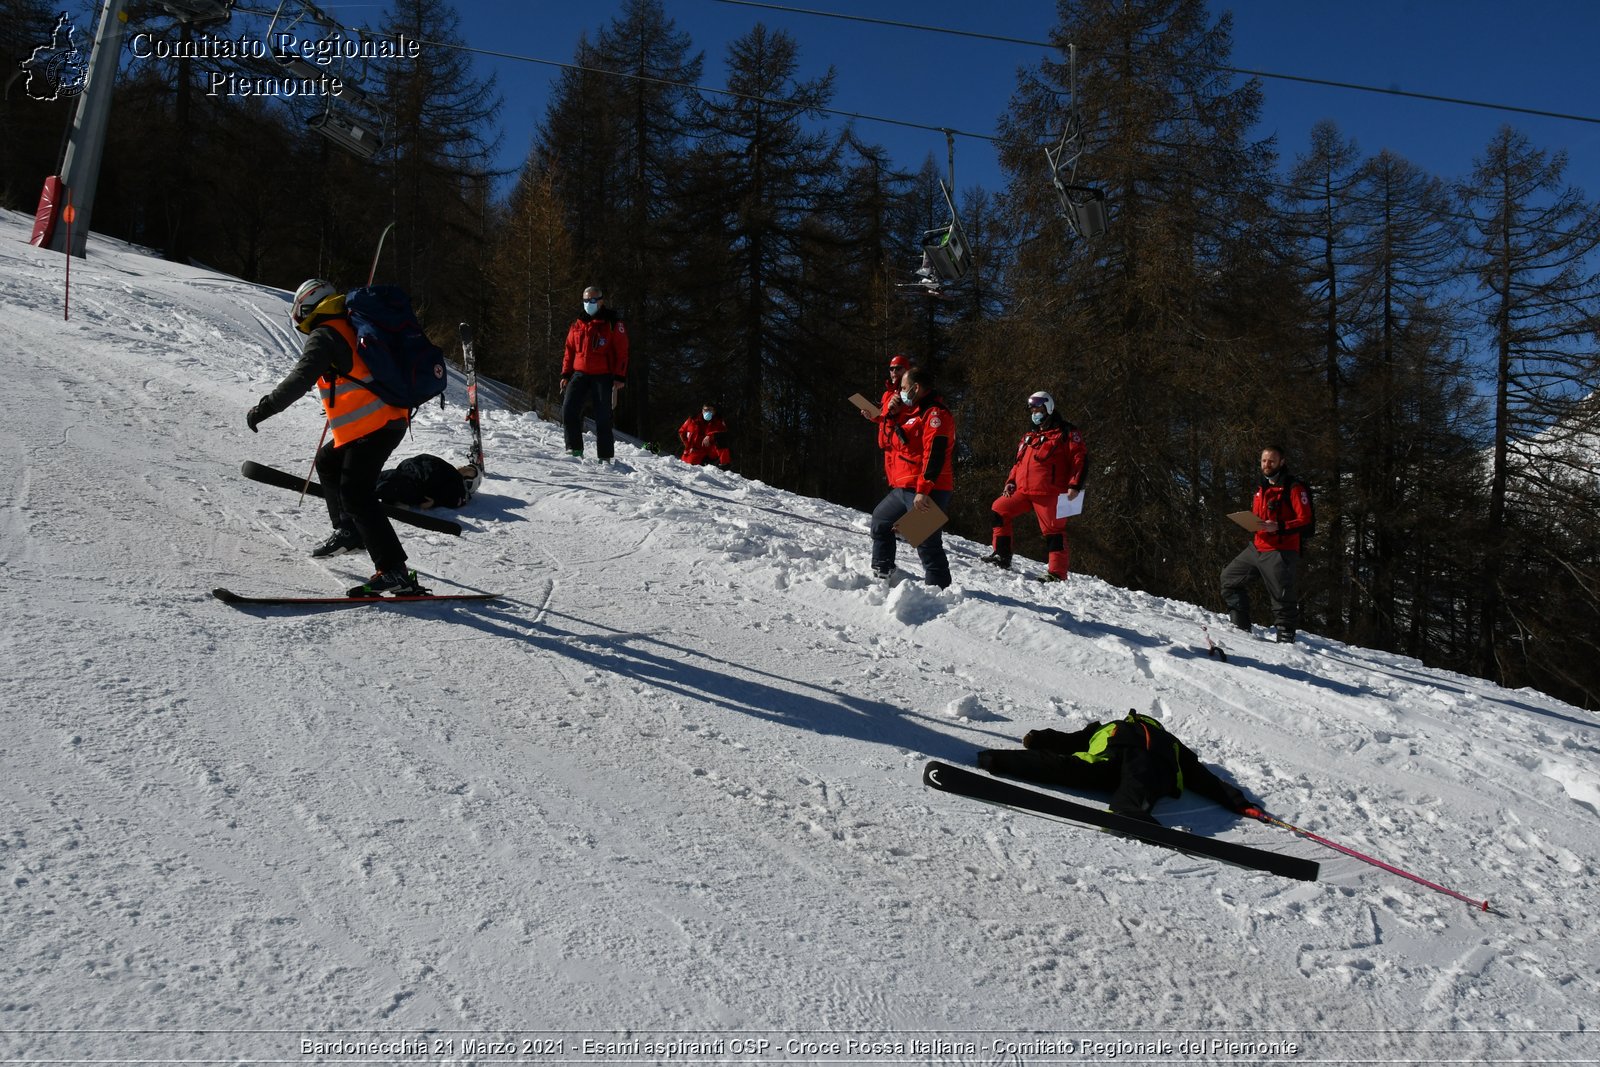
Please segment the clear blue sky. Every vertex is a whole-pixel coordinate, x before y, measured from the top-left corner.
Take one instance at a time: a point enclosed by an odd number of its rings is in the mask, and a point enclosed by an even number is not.
[[[1233,66],[1572,114],[1600,116],[1593,52],[1600,40],[1600,0],[1535,0],[1514,6],[1501,0],[1346,0],[1338,5],[1310,0],[1213,0],[1212,9],[1234,12]],[[1037,48],[739,6],[711,0],[666,0],[667,12],[706,55],[705,85],[722,85],[726,45],[759,21],[790,32],[800,44],[803,75],[836,69],[835,108],[991,134],[1012,93],[1017,69],[1041,57]],[[1261,136],[1276,134],[1283,161],[1303,150],[1313,123],[1331,118],[1369,154],[1387,147],[1443,178],[1462,178],[1498,126],[1510,122],[1543,148],[1568,150],[1572,159],[1569,180],[1600,196],[1600,124],[1565,121],[1266,78]],[[555,61],[571,61],[580,33],[597,31],[620,11],[621,0],[508,2],[459,4],[462,37],[475,46]],[[786,0],[791,6],[1043,41],[1055,19],[1053,0]],[[496,74],[503,97],[501,166],[516,168],[545,109],[554,67],[479,56],[480,70]],[[946,147],[941,134],[861,120],[862,135],[887,147],[898,164],[915,169],[930,152],[942,166]],[[981,140],[956,139],[957,184],[1002,186],[993,147]],[[361,22],[366,9],[354,4],[329,6],[341,15]]]

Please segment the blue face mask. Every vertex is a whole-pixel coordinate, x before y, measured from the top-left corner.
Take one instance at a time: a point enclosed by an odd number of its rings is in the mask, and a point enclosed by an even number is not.
[[[1042,424],[1046,417],[1046,413],[1041,410],[1033,410],[1031,414],[1031,420],[1034,426],[1038,426]]]
[[[702,413],[702,417],[704,421],[708,422],[712,420],[714,416],[714,411],[711,409],[703,409]]]
[[[598,301],[584,301],[583,307],[586,314],[593,316],[598,312],[600,305]]]

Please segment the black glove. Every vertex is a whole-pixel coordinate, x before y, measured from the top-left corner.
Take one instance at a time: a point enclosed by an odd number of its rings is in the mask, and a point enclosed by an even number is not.
[[[272,413],[267,398],[264,397],[246,413],[246,424],[252,432],[258,432],[258,424],[268,418]]]

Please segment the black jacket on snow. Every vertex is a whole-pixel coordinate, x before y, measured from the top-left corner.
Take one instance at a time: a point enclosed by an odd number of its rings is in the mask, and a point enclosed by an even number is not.
[[[1235,812],[1252,803],[1239,789],[1221,779],[1201,763],[1195,753],[1165,730],[1155,719],[1132,712],[1124,719],[1111,724],[1092,722],[1078,731],[1035,730],[1027,734],[1024,751],[993,750],[983,753],[979,765],[998,774],[1054,785],[1111,791],[1111,811],[1145,819],[1160,797],[1177,797],[1187,788]]]
[[[423,454],[404,460],[394,468],[381,473],[376,484],[377,497],[385,503],[419,507],[438,507],[457,508],[463,506],[468,499],[465,481],[455,466],[437,456]],[[424,500],[432,502],[424,506]]]

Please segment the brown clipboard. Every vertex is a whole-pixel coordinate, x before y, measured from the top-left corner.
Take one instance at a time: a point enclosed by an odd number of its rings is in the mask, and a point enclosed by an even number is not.
[[[1241,527],[1251,532],[1256,532],[1262,529],[1263,521],[1251,511],[1242,511],[1241,512],[1229,513],[1227,517]]]
[[[876,418],[882,414],[879,407],[857,392],[848,398],[850,403],[869,416]]]
[[[913,508],[909,511],[896,523],[895,528],[901,538],[913,547],[918,546],[947,522],[949,517],[930,499],[928,510],[920,511]]]

